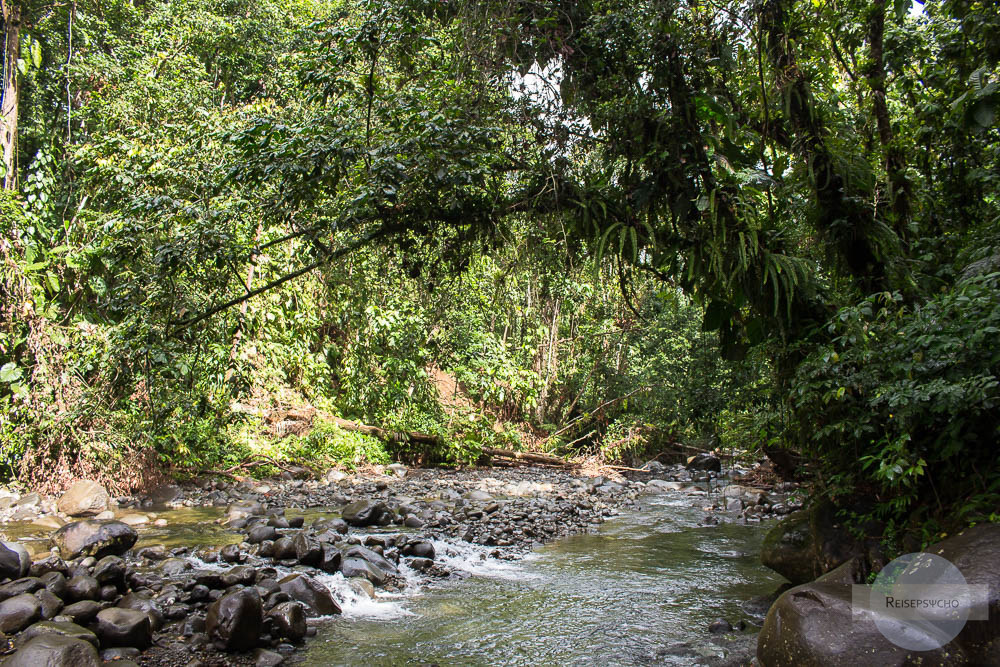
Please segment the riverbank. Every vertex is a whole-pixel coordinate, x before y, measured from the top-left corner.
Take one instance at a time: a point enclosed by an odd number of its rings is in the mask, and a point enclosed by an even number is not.
[[[432,582],[469,576],[460,563],[471,558],[500,562],[515,559],[553,539],[596,530],[604,521],[635,505],[641,494],[683,494],[699,505],[704,526],[733,521],[755,521],[796,507],[785,496],[733,484],[717,484],[718,472],[652,465],[645,471],[590,471],[529,467],[452,470],[419,470],[393,466],[352,475],[332,470],[321,479],[296,479],[290,472],[280,479],[216,481],[161,487],[147,497],[108,499],[109,508],[95,513],[100,520],[135,533],[132,545],[96,543],[91,552],[66,560],[47,551],[52,527],[73,517],[60,513],[61,500],[29,497],[11,502],[4,514],[24,519],[26,507],[38,508],[34,520],[5,524],[6,537],[16,539],[35,560],[29,572],[55,597],[47,608],[27,614],[24,628],[46,618],[92,630],[105,658],[126,657],[137,664],[170,665],[209,664],[279,664],[323,624],[322,619]],[[135,645],[108,649],[110,633],[98,616],[113,608],[135,610]],[[98,583],[84,614],[79,614],[80,592],[60,594],[59,580]],[[26,594],[48,599],[34,581],[0,587],[35,589]],[[99,578],[111,564],[122,575],[108,585]],[[254,629],[264,641],[246,646],[238,639]],[[100,510],[100,499],[80,499]],[[140,616],[149,617],[147,632]],[[16,635],[16,623],[6,625]]]

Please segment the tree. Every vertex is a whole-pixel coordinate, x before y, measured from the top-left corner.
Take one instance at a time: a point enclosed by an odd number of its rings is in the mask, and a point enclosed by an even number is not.
[[[2,63],[2,79],[0,91],[0,146],[3,158],[3,188],[11,190],[16,187],[17,180],[15,154],[17,143],[17,126],[19,109],[18,70],[18,63],[20,56],[20,34],[22,21],[20,0],[1,0],[0,7],[2,11],[2,18],[4,39]]]

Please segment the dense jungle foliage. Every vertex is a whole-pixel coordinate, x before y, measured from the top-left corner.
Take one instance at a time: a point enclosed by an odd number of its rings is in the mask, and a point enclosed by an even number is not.
[[[552,1],[300,0],[71,1],[3,0],[2,332],[0,336],[0,434],[5,475],[43,486],[81,470],[107,470],[120,488],[140,483],[144,468],[223,469],[261,456],[316,465],[404,460],[474,462],[484,446],[526,447],[634,463],[677,444],[767,454],[781,473],[810,476],[832,498],[868,497],[890,532],[994,518],[1000,495],[997,404],[1000,363],[1000,134],[997,121],[1000,13],[992,3],[971,1],[727,0]],[[378,439],[337,428],[334,417],[441,436],[437,445]],[[318,410],[310,428],[288,435],[272,415],[305,407]]]

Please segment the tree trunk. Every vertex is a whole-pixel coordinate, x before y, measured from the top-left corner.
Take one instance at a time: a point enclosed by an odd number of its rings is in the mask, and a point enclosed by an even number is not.
[[[4,34],[2,72],[2,92],[0,92],[0,145],[2,149],[4,173],[3,178],[3,189],[13,190],[16,186],[16,169],[15,156],[17,137],[18,105],[17,67],[21,21],[21,6],[19,0],[0,0]]]
[[[783,96],[789,122],[796,139],[793,148],[809,163],[818,211],[818,230],[831,240],[844,264],[864,294],[888,290],[888,279],[885,262],[879,256],[874,239],[875,221],[873,209],[865,203],[870,197],[848,191],[849,183],[839,169],[827,141],[828,132],[819,109],[814,102],[807,74],[799,67],[794,49],[798,36],[790,6],[794,5],[794,0],[770,0],[763,5],[761,19],[778,87]]]
[[[868,83],[873,93],[873,110],[876,120],[880,143],[885,154],[884,161],[890,206],[893,213],[894,228],[900,237],[904,239],[909,215],[909,198],[905,178],[906,161],[903,152],[893,141],[893,134],[886,100],[885,73],[883,41],[886,7],[884,0],[873,0],[870,11],[868,26],[871,64],[866,74]]]

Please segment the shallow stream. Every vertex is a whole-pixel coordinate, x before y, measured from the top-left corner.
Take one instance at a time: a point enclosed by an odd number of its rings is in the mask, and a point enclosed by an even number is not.
[[[682,493],[640,497],[639,507],[602,525],[596,533],[570,537],[546,545],[516,563],[483,558],[488,549],[438,543],[439,558],[445,552],[447,564],[468,574],[465,579],[442,581],[407,595],[366,603],[346,601],[344,617],[325,622],[304,650],[305,665],[363,664],[368,665],[428,664],[497,665],[635,664],[694,665],[718,661],[752,644],[752,637],[721,639],[708,633],[708,624],[720,616],[734,622],[754,616],[751,599],[771,593],[784,580],[759,564],[759,547],[768,524],[723,523],[711,526],[699,525],[706,515],[697,499]]]

